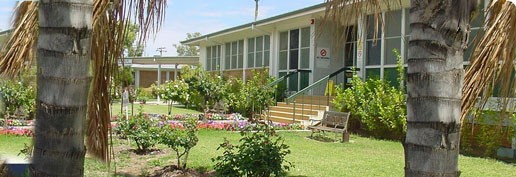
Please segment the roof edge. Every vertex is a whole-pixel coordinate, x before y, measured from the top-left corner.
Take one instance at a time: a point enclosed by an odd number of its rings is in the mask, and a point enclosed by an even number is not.
[[[269,22],[275,20],[290,16],[307,11],[318,9],[318,8],[325,7],[326,3],[321,3],[319,4],[300,9],[292,11],[282,14],[267,18],[253,22],[248,23],[241,25],[229,28],[215,32],[204,35],[194,38],[182,41],[180,41],[181,44],[185,44],[193,42],[207,38],[221,34],[229,32],[234,31],[248,27],[252,25],[258,25]]]
[[[13,29],[7,29],[9,30],[0,31],[0,35],[2,35],[10,33],[12,30]]]

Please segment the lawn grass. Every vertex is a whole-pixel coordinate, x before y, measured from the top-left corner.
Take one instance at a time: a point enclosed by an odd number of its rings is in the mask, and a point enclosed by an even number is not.
[[[0,135],[0,156],[11,156],[9,157],[17,156],[24,147],[25,144],[29,145],[31,143],[32,139],[31,137],[25,137],[9,135]],[[19,157],[22,158],[24,157]]]
[[[167,105],[163,105],[143,104],[135,103],[134,105],[134,109],[135,113],[137,112],[141,104],[142,107],[143,105],[143,112],[148,113],[164,114],[168,114],[168,107]],[[193,109],[188,109],[185,107],[181,105],[173,105],[171,112],[172,115],[177,114],[197,114],[202,113],[198,111]],[[120,103],[113,103],[111,111],[112,111],[112,115],[116,115],[120,114],[121,109],[120,108]],[[129,114],[131,114],[131,105],[129,105]]]
[[[321,142],[306,138],[311,134],[308,132],[280,132],[280,135],[285,138],[285,143],[290,146],[292,153],[287,156],[287,160],[291,161],[296,166],[289,172],[289,176],[378,176],[403,176],[404,160],[403,146],[398,142],[386,141],[367,138],[352,135],[350,139],[352,143]],[[227,137],[229,141],[236,143],[241,136],[235,132],[201,130],[199,133],[199,142],[197,146],[192,149],[189,158],[188,167],[196,169],[209,170],[213,169],[214,162],[210,159],[223,153],[216,150],[219,144],[223,142],[224,137]],[[462,154],[459,159],[459,168],[462,172],[461,176],[465,177],[482,176],[499,177],[512,176],[516,176],[516,168],[515,164],[508,164],[496,160],[462,156]],[[141,175],[150,173],[158,166],[162,166],[170,165],[175,163],[175,158],[173,154],[163,146],[157,147],[164,150],[168,153],[161,156],[147,155],[138,157],[139,164],[130,163],[126,162],[132,159],[127,151],[116,155],[119,160],[117,163],[117,169],[130,168],[142,168],[138,171]],[[13,144],[22,144],[17,148],[23,148],[23,142],[29,142],[31,139],[24,137],[10,137],[0,136],[0,152],[18,152]],[[86,158],[85,176],[106,176],[107,172],[107,166],[90,158]],[[129,143],[125,140],[115,140],[115,146],[123,146]],[[112,165],[111,170],[115,169]]]
[[[378,140],[356,136],[351,136],[351,143],[320,142],[307,138],[310,132],[282,132],[279,134],[285,138],[285,143],[290,146],[291,154],[287,156],[287,160],[291,161],[296,166],[289,172],[289,176],[371,176],[403,176],[404,162],[403,146],[398,142]],[[214,131],[203,130],[199,132],[199,142],[197,146],[192,149],[189,158],[188,167],[196,169],[209,170],[213,169],[214,162],[210,160],[223,152],[216,150],[225,137],[235,144],[241,136],[237,132]],[[516,176],[516,166],[513,164],[508,164],[495,160],[462,156],[461,154],[459,161],[459,168],[462,172],[461,176]],[[141,173],[150,173],[153,171],[147,171],[156,166],[163,166],[170,165],[175,163],[175,156],[169,153],[167,156],[158,158],[141,158],[147,161],[147,167]],[[124,168],[123,164],[119,164],[119,168]],[[160,149],[167,149],[163,146],[159,146]],[[124,164],[130,168],[132,164]]]

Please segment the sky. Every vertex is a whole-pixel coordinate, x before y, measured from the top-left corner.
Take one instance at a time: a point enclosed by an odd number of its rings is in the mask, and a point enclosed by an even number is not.
[[[159,47],[165,47],[167,52],[163,53],[163,56],[176,56],[177,54],[172,44],[177,44],[186,39],[186,33],[200,32],[203,35],[240,25],[254,21],[255,0],[168,0],[165,20],[161,30],[149,39],[145,48],[144,56],[152,56],[160,53],[155,50]],[[278,15],[324,2],[324,0],[260,0],[259,5],[258,20]],[[4,30],[9,29],[11,16],[17,0],[0,0],[0,30]]]

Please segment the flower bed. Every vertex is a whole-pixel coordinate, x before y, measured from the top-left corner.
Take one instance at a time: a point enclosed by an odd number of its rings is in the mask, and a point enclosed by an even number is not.
[[[188,118],[196,117],[199,120],[243,120],[244,118],[243,116],[237,113],[227,114],[221,114],[209,113],[205,115],[203,114],[178,114],[172,115],[158,114],[154,114],[144,113],[144,117],[147,118],[158,120],[167,120],[184,121]],[[116,115],[118,116],[114,116],[110,119],[113,121],[116,121],[121,118],[125,119],[123,115]]]
[[[254,127],[257,125],[254,123],[250,123],[245,120],[208,120],[206,121],[199,121],[197,128],[200,129],[216,130],[235,131],[239,131],[250,127]],[[272,126],[275,130],[302,130],[305,128],[300,124],[277,124],[273,123]],[[183,127],[183,121],[177,120],[167,120],[163,121],[158,121],[157,124],[160,127],[165,125],[169,125],[173,128],[177,128],[182,129]],[[117,129],[117,122],[111,122],[113,129]]]
[[[30,128],[25,127],[23,128],[11,126],[10,126],[6,129],[0,128],[0,135],[9,135],[24,136],[31,137],[35,134],[33,134],[33,130]]]

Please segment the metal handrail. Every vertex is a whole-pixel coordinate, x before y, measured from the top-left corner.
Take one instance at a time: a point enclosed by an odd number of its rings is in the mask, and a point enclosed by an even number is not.
[[[276,85],[284,80],[289,77],[297,73],[302,72],[311,72],[311,70],[297,69],[293,71],[288,73],[288,74],[281,77],[275,80],[267,85],[268,87],[272,87],[272,86]]]
[[[306,93],[311,90],[317,86],[321,85],[322,83],[327,82],[330,78],[339,74],[347,70],[351,70],[350,69],[349,67],[344,67],[324,77],[310,85],[306,87],[292,95],[287,98],[286,99],[286,103],[288,104],[293,100],[295,100],[298,96]]]

